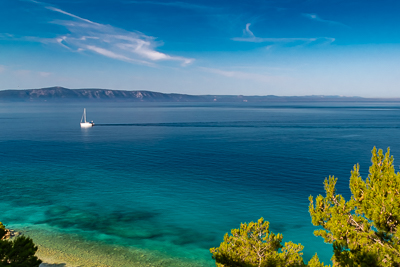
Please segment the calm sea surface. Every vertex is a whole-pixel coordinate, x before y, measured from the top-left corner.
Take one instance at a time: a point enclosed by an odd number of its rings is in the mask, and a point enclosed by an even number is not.
[[[364,177],[368,170],[373,146],[385,149],[390,147],[398,168],[400,156],[400,105],[396,103],[291,103],[277,104],[159,103],[85,104],[18,104],[0,104],[0,220],[11,226],[34,226],[47,231],[79,234],[82,239],[113,246],[139,248],[169,257],[191,261],[201,266],[214,266],[208,248],[219,245],[225,233],[245,222],[253,221],[263,217],[270,222],[273,231],[282,233],[285,240],[303,244],[306,261],[317,251],[322,260],[328,262],[332,253],[331,245],[324,244],[322,238],[314,237],[308,209],[308,196],[323,194],[323,179],[331,174],[339,177],[338,192],[349,198],[349,175],[354,164],[360,163]],[[89,119],[98,123],[94,128],[80,129],[79,124],[84,106],[87,110]]]

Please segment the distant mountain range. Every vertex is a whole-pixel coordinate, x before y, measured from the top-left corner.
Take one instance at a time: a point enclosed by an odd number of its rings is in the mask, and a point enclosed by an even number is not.
[[[227,95],[204,95],[170,94],[148,91],[129,91],[119,90],[97,89],[69,89],[61,87],[50,87],[50,88],[15,90],[0,90],[0,102],[41,102],[45,101],[58,102],[82,101],[99,102],[185,102],[271,102],[304,101],[355,101],[359,102],[370,101],[400,101],[400,99],[378,99],[355,97],[327,96],[273,96],[275,95],[259,96]]]

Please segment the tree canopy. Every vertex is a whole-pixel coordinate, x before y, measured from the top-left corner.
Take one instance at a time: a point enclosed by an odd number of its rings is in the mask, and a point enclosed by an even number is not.
[[[23,236],[19,236],[12,240],[8,240],[2,239],[5,237],[6,231],[4,226],[0,221],[0,267],[38,267],[42,261],[37,258],[35,254],[38,248],[34,244],[32,239],[28,237]]]
[[[372,151],[372,165],[369,169],[369,175],[364,181],[361,177],[359,171],[359,164],[355,165],[350,178],[351,199],[346,202],[342,195],[336,193],[337,178],[332,176],[324,180],[326,194],[325,198],[321,195],[317,196],[314,203],[313,196],[309,198],[310,202],[309,211],[314,225],[324,228],[314,231],[314,235],[323,237],[325,242],[333,244],[334,254],[332,258],[334,266],[400,266],[400,230],[399,226],[400,220],[400,173],[395,173],[392,155],[391,157],[389,148],[384,156],[382,149],[378,151],[375,147]]]
[[[325,242],[333,244],[333,253],[332,260],[333,266],[360,267],[365,266],[400,267],[400,173],[396,173],[393,164],[393,159],[388,148],[386,154],[374,147],[372,151],[372,163],[368,176],[364,181],[360,175],[359,164],[355,165],[351,172],[350,183],[351,197],[347,202],[342,195],[336,193],[337,178],[331,176],[324,180],[325,196],[309,197],[309,210],[313,224],[321,229],[314,231],[314,235],[323,237]],[[242,223],[239,229],[232,229],[230,234],[225,234],[224,239],[218,248],[211,248],[210,252],[218,267],[297,266],[324,267],[316,253],[306,266],[302,258],[303,245],[290,242],[281,245],[283,237],[280,233],[276,235],[269,231],[269,223],[262,218],[258,222]]]
[[[4,225],[0,222],[0,240],[3,238],[6,232],[6,229]]]
[[[303,245],[290,242],[286,242],[283,247],[281,243],[283,238],[282,234],[275,234],[269,230],[269,222],[261,218],[256,222],[242,223],[239,229],[231,229],[231,235],[226,233],[223,241],[218,248],[211,248],[210,251],[212,253],[218,267],[249,267],[256,266],[260,267],[281,266],[294,267],[305,266],[302,256]],[[318,257],[315,255],[312,260],[313,267],[325,266],[320,264]]]

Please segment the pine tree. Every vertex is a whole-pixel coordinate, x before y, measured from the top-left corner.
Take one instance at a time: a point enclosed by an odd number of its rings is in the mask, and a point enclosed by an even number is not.
[[[302,256],[303,245],[291,242],[287,242],[283,247],[281,244],[283,238],[282,234],[275,234],[269,230],[269,222],[261,218],[256,222],[242,223],[239,229],[231,229],[231,235],[226,233],[223,241],[218,248],[211,248],[212,257],[216,260],[216,266],[221,267],[273,267],[278,266],[295,267],[306,266],[303,261]],[[316,254],[310,262],[312,267],[325,267],[319,261]]]
[[[3,238],[6,233],[6,229],[4,225],[0,222],[0,240]]]
[[[359,164],[355,165],[350,178],[351,199],[347,202],[340,194],[336,194],[336,178],[332,176],[324,181],[326,196],[317,196],[314,203],[313,196],[309,198],[310,202],[309,211],[312,218],[312,223],[324,229],[314,231],[314,235],[323,237],[326,243],[333,243],[334,254],[332,258],[334,266],[380,266],[384,267],[395,266],[400,266],[400,173],[395,173],[393,162],[389,148],[384,156],[382,149],[378,151],[375,147],[372,151],[372,165],[369,169],[369,174],[365,182],[361,177],[359,171]]]
[[[0,267],[38,267],[42,261],[38,259],[35,255],[38,248],[34,244],[32,239],[28,237],[23,236],[19,236],[12,240],[6,240],[2,238],[5,236],[6,230],[4,226],[0,221]]]

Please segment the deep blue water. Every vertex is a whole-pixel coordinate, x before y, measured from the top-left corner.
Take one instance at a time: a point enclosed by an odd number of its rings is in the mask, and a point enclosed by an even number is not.
[[[194,259],[206,266],[214,266],[208,248],[219,245],[225,232],[238,227],[241,222],[253,221],[263,217],[270,222],[273,231],[282,233],[285,240],[304,244],[304,257],[308,260],[316,251],[325,263],[330,259],[332,252],[331,245],[324,244],[322,239],[313,236],[313,229],[308,211],[308,196],[323,194],[323,179],[331,174],[338,177],[338,192],[349,198],[349,175],[354,164],[360,163],[364,178],[368,170],[373,146],[385,149],[389,146],[395,158],[400,158],[400,105],[396,103],[344,103],[222,104],[218,103],[196,104],[170,103],[56,104],[31,104],[16,103],[0,105],[0,220],[10,225],[17,224],[35,225],[80,233],[82,237],[116,245],[137,247],[161,251],[169,256]],[[98,124],[91,129],[80,129],[79,122],[84,106],[88,111],[88,118]]]

